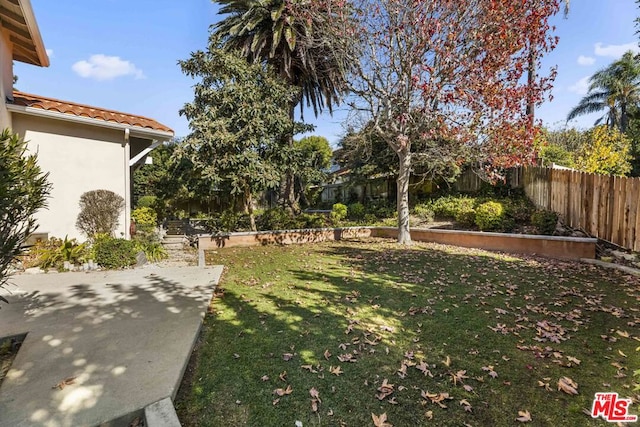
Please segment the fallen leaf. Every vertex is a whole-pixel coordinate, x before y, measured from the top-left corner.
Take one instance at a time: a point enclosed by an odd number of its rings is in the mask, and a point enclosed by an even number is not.
[[[428,420],[432,420],[433,418],[433,411],[430,410],[425,412],[425,416]]]
[[[331,356],[331,354],[327,348],[324,352],[324,356],[327,361]]]
[[[307,370],[308,370],[312,373],[317,373],[318,371],[313,368],[313,365],[301,365],[301,368]]]
[[[531,415],[528,410],[524,410],[526,411],[518,411],[518,415],[519,415],[516,419],[517,421],[522,422],[531,422],[532,420]]]
[[[284,371],[279,375],[279,379],[283,381],[284,382],[286,382],[287,372],[288,371]]]
[[[371,413],[372,419],[375,427],[393,427],[393,425],[387,422],[387,417],[386,413],[384,413],[378,416],[373,413]]]
[[[338,376],[343,373],[340,366],[335,367],[335,368],[332,366],[330,366],[329,370],[331,374]]]
[[[321,399],[320,399],[318,390],[313,387],[309,390],[311,397],[321,402]]]
[[[294,354],[290,353],[284,353],[283,356],[282,356],[285,361],[287,361],[291,360],[294,356]]]
[[[269,379],[270,378],[266,375],[263,375],[261,378],[262,381],[268,381]]]
[[[66,386],[74,384],[75,382],[76,377],[68,377],[51,388],[53,389],[58,388],[59,390],[63,390]]]
[[[559,379],[558,384],[558,390],[561,390],[566,393],[572,395],[577,395],[578,393],[577,389],[578,387],[577,383],[574,382],[571,378],[567,377],[563,377]]]
[[[276,406],[279,402],[280,400],[280,398],[275,398],[277,399],[273,400],[272,404],[274,405],[272,406]]]
[[[469,377],[467,376],[466,375],[466,370],[460,370],[453,374],[454,373],[451,374],[454,385],[457,385],[458,382],[462,383],[464,378],[465,379]]]
[[[282,389],[282,388],[275,389],[273,393],[281,397],[285,395],[288,395],[292,393],[292,389],[290,385],[288,385],[286,389]]]
[[[451,360],[449,356],[447,356],[445,360],[444,359],[443,363],[446,367],[450,367],[451,363]]]
[[[571,356],[567,356],[567,360],[568,360],[573,363],[577,365],[579,365],[581,362],[582,361],[576,358]]]
[[[625,353],[620,350],[618,350],[618,352],[621,356],[626,358],[627,356]]]

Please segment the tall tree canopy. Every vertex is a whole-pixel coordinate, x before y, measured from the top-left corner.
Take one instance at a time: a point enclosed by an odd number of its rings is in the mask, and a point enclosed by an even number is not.
[[[225,49],[240,52],[248,61],[270,64],[285,82],[298,89],[296,95],[289,100],[291,119],[295,108],[298,104],[302,113],[305,100],[307,106],[311,107],[316,115],[325,108],[332,112],[332,106],[338,103],[345,89],[345,71],[348,63],[344,55],[339,54],[327,24],[332,15],[331,5],[337,0],[314,2],[287,0],[220,0],[221,8],[219,13],[227,16],[214,27],[212,37],[220,39]],[[295,183],[294,170],[289,168],[281,185],[281,202],[286,207],[297,211],[294,187]],[[294,130],[292,129],[282,137],[289,145],[293,145]],[[287,164],[293,164],[294,159],[288,159]]]
[[[217,38],[211,37],[207,52],[198,51],[192,54],[191,59],[180,62],[183,72],[193,78],[201,79],[196,83],[194,101],[185,105],[181,113],[187,117],[191,131],[181,147],[182,154],[189,158],[200,175],[218,189],[243,197],[245,211],[250,215],[252,229],[256,230],[253,214],[253,198],[257,192],[277,186],[280,180],[285,158],[290,147],[282,145],[282,136],[295,127],[290,115],[288,107],[297,92],[284,83],[264,64],[250,64],[237,52],[230,52],[223,48]]]
[[[605,68],[595,73],[590,79],[589,91],[586,96],[582,98],[578,105],[571,110],[567,117],[567,122],[579,116],[604,111],[604,115],[596,120],[595,126],[603,122],[610,128],[616,128],[622,132],[626,132],[633,112],[638,109],[640,102],[640,59],[632,51],[628,51],[620,59],[615,61]]]
[[[540,103],[551,86],[553,71],[547,76],[536,75],[533,79],[523,78],[533,57],[537,68],[543,54],[554,47],[557,40],[549,35],[548,18],[559,11],[559,1],[543,0],[516,2],[509,0],[445,0],[428,2],[409,0],[353,0],[339,19],[334,19],[338,41],[354,44],[359,55],[352,67],[347,89],[357,97],[352,106],[363,115],[362,123],[369,125],[376,136],[386,142],[398,156],[398,195],[399,243],[410,243],[408,200],[408,186],[414,160],[419,154],[415,149],[422,144],[437,148],[433,151],[453,158],[461,145],[476,151],[475,159],[488,161],[495,166],[508,166],[530,160],[533,156],[533,140],[536,129],[525,114],[527,102]],[[311,2],[321,5],[326,8],[326,1]],[[338,48],[344,52],[351,52],[350,48]]]

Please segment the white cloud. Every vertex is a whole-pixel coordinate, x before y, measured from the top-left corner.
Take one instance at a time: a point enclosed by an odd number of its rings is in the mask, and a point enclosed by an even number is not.
[[[593,65],[595,62],[595,58],[587,56],[580,55],[577,60],[577,62],[579,65],[586,66]]]
[[[586,95],[588,91],[589,87],[589,82],[590,76],[587,76],[582,78],[574,84],[568,88],[569,91],[575,93],[579,95]]]
[[[72,69],[80,76],[86,78],[92,78],[99,81],[109,80],[123,76],[132,76],[138,79],[146,78],[144,73],[129,61],[123,60],[119,57],[115,56],[109,56],[101,54],[96,54],[91,56],[88,60],[82,60],[73,64]]]
[[[616,59],[620,58],[624,53],[630,50],[636,53],[640,53],[640,48],[637,42],[632,42],[624,44],[616,45],[605,45],[599,42],[594,45],[594,51],[595,55],[600,56],[610,57]]]
[[[46,49],[46,52],[49,58],[53,58],[54,57],[54,53],[53,49]]]

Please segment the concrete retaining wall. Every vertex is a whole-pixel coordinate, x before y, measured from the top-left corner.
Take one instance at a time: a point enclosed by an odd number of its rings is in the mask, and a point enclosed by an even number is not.
[[[597,238],[582,238],[551,236],[530,235],[498,233],[451,230],[429,229],[411,229],[411,236],[414,241],[431,242],[465,247],[525,254],[532,254],[554,258],[568,259],[595,258]],[[376,237],[397,238],[397,228],[389,227],[375,227],[371,236]]]
[[[432,242],[465,247],[525,254],[532,254],[554,258],[568,259],[595,258],[597,239],[498,233],[451,230],[429,229],[414,229],[410,230],[413,241]],[[349,228],[292,230],[254,232],[224,233],[217,235],[198,235],[199,250],[210,250],[226,247],[241,247],[274,244],[289,244],[312,243],[333,240],[368,237],[397,238],[397,228],[391,227],[347,227]]]
[[[201,250],[210,250],[225,247],[241,247],[274,244],[291,244],[312,243],[333,240],[339,240],[351,238],[368,237],[372,237],[373,227],[349,227],[345,228],[333,228],[290,230],[251,232],[223,233],[215,235],[198,235],[198,248]]]

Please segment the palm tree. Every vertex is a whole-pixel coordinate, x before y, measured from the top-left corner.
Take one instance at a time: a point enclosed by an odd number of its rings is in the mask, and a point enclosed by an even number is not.
[[[595,125],[605,122],[611,128],[617,128],[624,133],[628,127],[630,116],[634,109],[640,105],[640,59],[631,51],[627,51],[622,58],[596,73],[590,79],[589,92],[568,114],[567,121],[582,115],[605,111],[604,115],[596,120]]]
[[[214,33],[222,37],[226,48],[240,50],[249,61],[267,62],[276,69],[280,76],[291,84],[301,89],[300,101],[304,98],[316,115],[326,107],[331,113],[333,105],[338,104],[344,89],[345,67],[346,59],[337,53],[336,44],[332,43],[330,36],[320,34],[326,19],[316,13],[305,16],[304,11],[292,11],[285,0],[219,0],[223,6],[218,13],[230,15],[215,25]]]
[[[292,117],[298,104],[302,115],[305,100],[307,107],[312,107],[316,117],[325,107],[332,113],[332,106],[338,104],[343,93],[347,62],[346,56],[337,53],[336,44],[331,41],[331,32],[326,30],[326,16],[308,11],[301,5],[299,10],[291,10],[291,4],[283,0],[219,0],[223,6],[219,13],[227,16],[214,27],[212,36],[220,37],[225,47],[230,50],[239,50],[248,61],[265,62],[273,67],[283,79],[300,90],[299,96],[290,107],[290,113]],[[296,209],[293,185],[293,174],[290,170],[281,190],[281,198],[284,205],[289,208]],[[287,137],[289,146],[293,145],[293,128]]]

